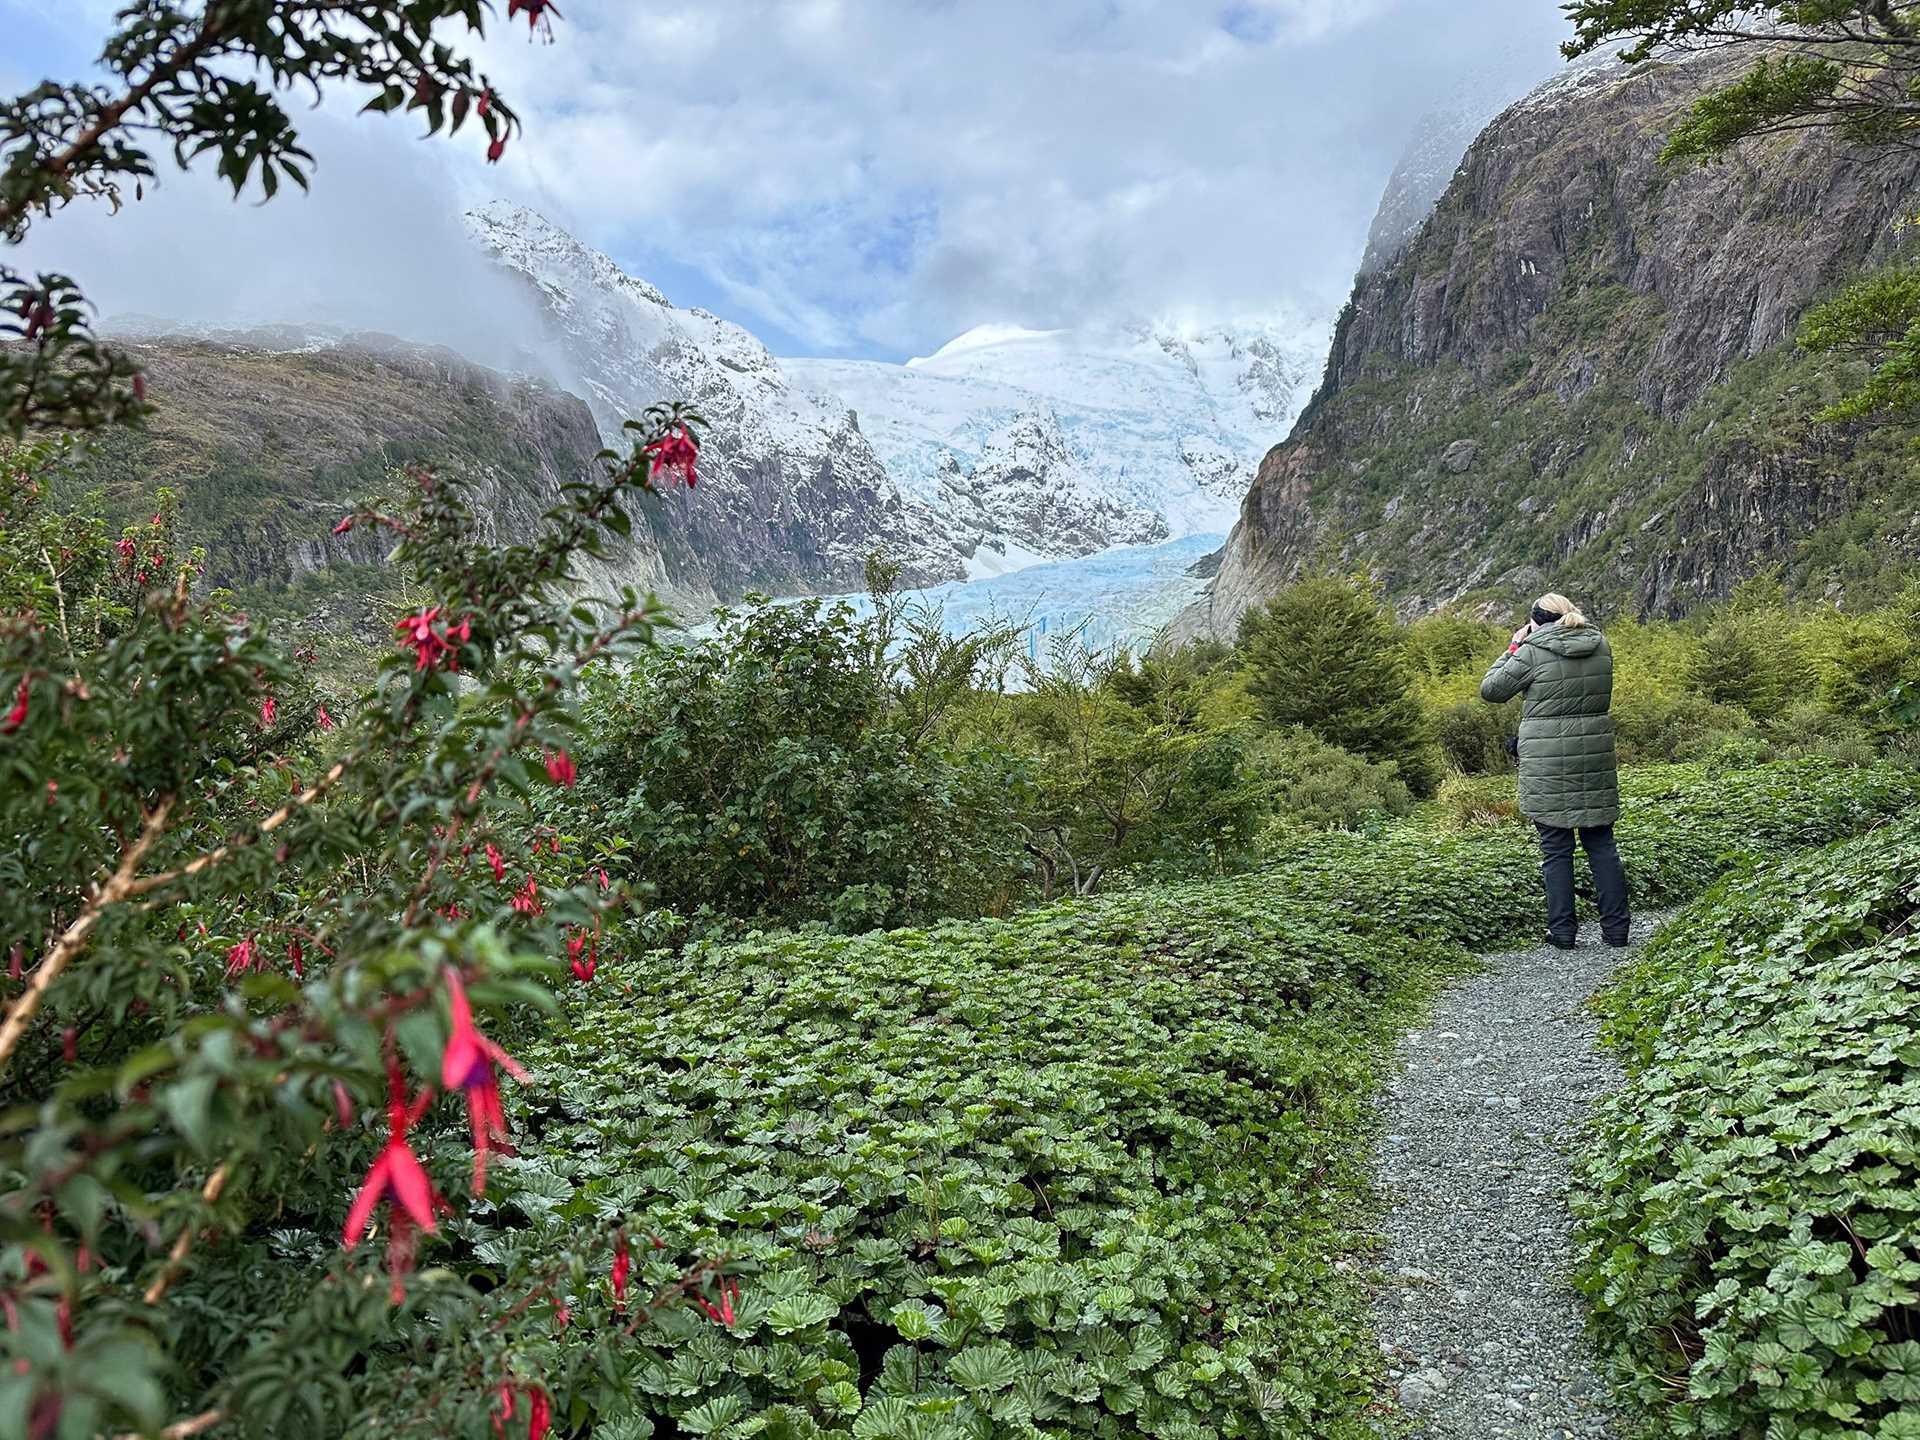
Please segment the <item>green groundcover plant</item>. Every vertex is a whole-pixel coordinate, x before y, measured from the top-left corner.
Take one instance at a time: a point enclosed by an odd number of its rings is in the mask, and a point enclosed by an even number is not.
[[[1720,885],[1662,933],[1607,999],[1607,1033],[1629,1063],[1631,1082],[1601,1106],[1578,1165],[1575,1203],[1581,1226],[1580,1285],[1592,1299],[1598,1332],[1650,1434],[1778,1440],[1907,1440],[1920,1434],[1920,931],[1920,820],[1909,815],[1869,834],[1782,864],[1749,867]]]
[[[686,1253],[721,1254],[742,1286],[724,1324],[654,1330],[631,1377],[638,1401],[607,1433],[889,1437],[1355,1435],[1375,1424],[1365,1298],[1345,1266],[1366,1220],[1367,1097],[1391,1057],[1391,1040],[1435,978],[1538,924],[1533,845],[1521,826],[1453,834],[1402,824],[1378,836],[1306,836],[1254,874],[1068,902],[1011,917],[852,937],[802,933],[625,958],[566,1000],[568,1024],[519,1052],[543,1084],[524,1092],[537,1145],[497,1167],[510,1231],[484,1251],[508,1261],[578,1215],[617,1210]],[[1874,823],[1916,798],[1910,772],[1799,761],[1742,773],[1676,766],[1632,776],[1622,834],[1642,900],[1670,904],[1693,894],[1745,854],[1775,855]],[[588,1354],[595,1332],[577,1320],[564,1342]]]

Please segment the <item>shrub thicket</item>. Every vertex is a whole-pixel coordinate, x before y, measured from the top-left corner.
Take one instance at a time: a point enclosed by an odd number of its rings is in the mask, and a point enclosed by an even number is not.
[[[1107,873],[1119,866],[1152,864],[1161,874],[1226,869],[1248,852],[1255,831],[1260,797],[1248,782],[1246,758],[1249,730],[1233,716],[1209,712],[1216,678],[1187,651],[1143,658],[1094,654],[1070,638],[1051,647],[1047,663],[1026,667],[1027,693],[1002,698],[993,709],[1013,744],[1028,758],[1029,783],[1021,795],[1020,829],[1039,876],[1042,899],[1060,892],[1090,895]]]
[[[717,633],[693,644],[653,652],[627,675],[603,678],[585,710],[581,823],[626,842],[660,903],[679,911],[774,922],[829,919],[851,929],[1000,908],[1022,883],[1027,862],[1017,830],[1020,765],[998,745],[953,740],[949,714],[1005,657],[994,634],[952,640],[890,603],[862,619],[844,602],[763,603],[717,614]]]

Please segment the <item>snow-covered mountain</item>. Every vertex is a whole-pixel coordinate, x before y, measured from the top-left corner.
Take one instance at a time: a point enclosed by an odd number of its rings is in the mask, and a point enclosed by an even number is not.
[[[528,208],[496,201],[467,214],[468,230],[487,255],[530,287],[550,327],[536,363],[587,402],[611,448],[626,449],[621,424],[657,401],[683,398],[708,422],[697,491],[670,494],[646,516],[667,572],[681,585],[728,597],[753,588],[781,594],[847,590],[860,585],[864,558],[878,548],[899,563],[910,583],[937,583],[965,573],[943,521],[924,504],[904,496],[845,405],[795,386],[766,348],[747,331],[704,310],[674,308],[662,293]]]
[[[863,361],[783,359],[780,364],[797,383],[852,407],[863,431],[901,489],[939,514],[973,575],[990,575],[1027,564],[1228,529],[1263,452],[1286,433],[1324,366],[1330,322],[1306,321],[1189,331],[1149,326],[1043,331],[994,324],[969,331],[931,355],[899,365]]]

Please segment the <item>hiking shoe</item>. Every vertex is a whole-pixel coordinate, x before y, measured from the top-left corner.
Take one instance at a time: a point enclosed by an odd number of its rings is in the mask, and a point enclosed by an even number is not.
[[[1603,936],[1603,943],[1612,948],[1627,948],[1632,944],[1630,935],[1615,936]]]
[[[1558,935],[1548,934],[1548,943],[1555,948],[1562,950],[1572,950],[1577,948],[1577,938],[1564,938]]]

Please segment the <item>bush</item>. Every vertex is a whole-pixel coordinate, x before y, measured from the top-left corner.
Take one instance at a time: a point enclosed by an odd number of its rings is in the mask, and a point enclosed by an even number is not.
[[[1249,851],[1260,797],[1247,778],[1245,725],[1211,715],[1218,688],[1194,663],[1191,650],[1151,656],[1138,662],[1126,655],[1095,654],[1069,636],[1051,646],[1047,664],[1027,666],[1028,693],[1003,698],[994,717],[1027,758],[1031,782],[1019,799],[1025,844],[1040,870],[1042,897],[1049,900],[1062,890],[1086,896],[1116,867],[1152,862],[1160,873],[1229,869]]]
[[[1517,735],[1520,706],[1492,706],[1476,699],[1451,703],[1433,711],[1433,730],[1442,756],[1451,770],[1472,775],[1510,774],[1514,767],[1506,748],[1508,739]]]
[[[1661,932],[1608,998],[1606,1034],[1627,1060],[1632,1079],[1596,1111],[1591,1144],[1579,1150],[1574,1204],[1581,1232],[1580,1285],[1593,1300],[1596,1328],[1618,1374],[1659,1433],[1728,1437],[1905,1436],[1920,1410],[1920,948],[1920,822],[1911,818],[1788,863],[1749,868],[1721,885]]]
[[[122,538],[36,510],[40,489],[5,492],[10,527],[0,544],[56,531],[77,548],[28,608],[0,619],[0,666],[9,706],[0,722],[0,996],[7,1004],[0,1030],[0,1432],[63,1438],[170,1428],[179,1412],[247,1434],[333,1433],[361,1413],[396,1435],[481,1427],[503,1384],[540,1397],[545,1323],[528,1324],[521,1297],[546,1293],[554,1275],[609,1263],[618,1217],[574,1218],[523,1264],[472,1264],[473,1216],[491,1213],[486,1160],[506,1145],[498,1077],[521,1071],[478,1034],[532,1029],[567,971],[590,979],[604,922],[624,905],[620,859],[556,833],[550,797],[573,780],[579,673],[598,657],[623,658],[648,644],[658,609],[630,593],[603,601],[577,593],[574,562],[618,534],[653,465],[644,443],[686,433],[664,410],[648,418],[632,458],[577,486],[520,545],[484,546],[454,478],[417,473],[413,504],[397,514],[357,510],[341,524],[395,529],[397,561],[432,603],[402,620],[370,690],[333,710],[315,690],[309,662],[215,600],[200,601],[162,515]],[[704,1285],[712,1265],[678,1254],[650,1257],[648,1275]],[[447,1203],[472,1175],[472,1205]],[[466,1102],[435,1105],[437,1081]],[[432,1247],[435,1263],[414,1275],[415,1254]]]
[[[1393,618],[1371,588],[1331,577],[1318,577],[1292,585],[1242,618],[1238,645],[1250,692],[1269,721],[1279,726],[1304,726],[1330,744],[1368,758],[1394,762],[1416,794],[1429,794],[1440,780],[1440,766]]]
[[[1444,826],[1460,830],[1519,823],[1523,820],[1518,807],[1517,788],[1508,777],[1472,778],[1455,772],[1443,781],[1435,797],[1435,807]]]
[[[950,744],[944,722],[1000,648],[996,634],[951,641],[887,603],[863,620],[848,604],[807,601],[719,612],[717,634],[646,658],[628,676],[603,678],[586,709],[581,824],[623,838],[659,902],[676,910],[783,923],[825,918],[857,929],[949,914],[973,914],[1003,903],[1027,872],[1015,822],[1017,763],[996,746]]]
[[[1262,810],[1276,830],[1356,830],[1383,819],[1408,815],[1413,807],[1413,795],[1393,765],[1370,761],[1326,743],[1302,727],[1267,733],[1253,744],[1248,771]]]

